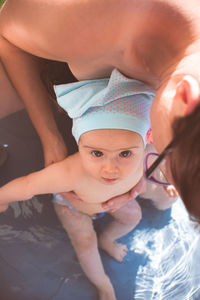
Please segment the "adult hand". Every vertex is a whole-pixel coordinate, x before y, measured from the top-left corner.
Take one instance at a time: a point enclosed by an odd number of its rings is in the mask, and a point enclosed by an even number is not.
[[[59,137],[49,142],[44,145],[43,144],[44,160],[45,167],[49,166],[49,165],[60,161],[66,158],[67,156],[67,149],[65,144],[62,138],[60,137]]]
[[[140,181],[128,192],[124,194],[114,197],[110,199],[106,202],[102,203],[102,208],[106,211],[114,212],[125,205],[128,201],[135,198],[141,193],[145,192],[146,188],[146,182],[143,176]]]

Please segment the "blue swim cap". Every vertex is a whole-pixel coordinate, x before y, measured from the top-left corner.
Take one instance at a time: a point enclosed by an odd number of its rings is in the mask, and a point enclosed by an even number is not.
[[[54,86],[55,91],[58,103],[68,114],[73,120],[72,132],[78,144],[80,136],[84,133],[92,130],[101,129],[120,129],[129,130],[138,133],[142,138],[145,146],[146,144],[146,135],[150,127],[150,119],[149,115],[151,104],[156,94],[147,85],[140,81],[127,78],[116,69],[114,69],[110,78],[94,80],[87,80],[73,83]]]

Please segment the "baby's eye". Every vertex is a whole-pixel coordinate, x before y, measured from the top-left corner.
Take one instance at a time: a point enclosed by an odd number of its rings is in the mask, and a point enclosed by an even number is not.
[[[131,151],[127,150],[126,151],[122,151],[119,155],[124,158],[128,157],[132,154]]]
[[[103,156],[103,153],[101,151],[95,150],[90,153],[95,157],[99,157]]]

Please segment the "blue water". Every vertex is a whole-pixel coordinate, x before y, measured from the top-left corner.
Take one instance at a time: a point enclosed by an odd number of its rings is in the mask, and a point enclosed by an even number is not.
[[[172,206],[171,213],[168,224],[160,228],[140,227],[134,231],[135,233],[130,244],[130,250],[136,254],[141,255],[146,257],[144,264],[140,264],[138,268],[135,280],[134,295],[133,299],[140,300],[189,300],[200,299],[200,235],[197,229],[195,230],[193,225],[190,221],[181,201],[179,200]]]
[[[30,201],[12,204],[9,211],[5,214],[1,214],[0,237],[0,262],[2,271],[0,275],[0,289],[7,296],[3,299],[16,299],[25,300],[29,299],[76,300],[82,299],[93,300],[98,300],[97,291],[88,280],[82,271],[66,233],[61,227],[51,207],[51,201],[43,201],[36,197]],[[160,211],[155,208],[150,201],[141,199],[139,201],[142,208],[143,217],[139,225],[131,232],[120,240],[127,245],[129,252],[122,263],[117,262],[104,252],[100,250],[102,259],[105,269],[113,284],[116,292],[117,300],[200,300],[200,233],[194,229],[180,200],[173,204],[172,208],[165,211]],[[98,231],[109,221],[109,215],[95,221],[95,226]],[[17,286],[18,291],[14,290]]]

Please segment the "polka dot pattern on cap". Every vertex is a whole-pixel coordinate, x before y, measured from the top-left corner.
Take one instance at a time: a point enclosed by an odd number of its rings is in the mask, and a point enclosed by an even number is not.
[[[155,95],[153,91],[144,83],[140,81],[128,78],[122,74],[115,68],[109,78],[93,80],[88,80],[54,87],[58,102],[61,107],[66,110],[68,114],[73,120],[72,132],[78,144],[80,136],[85,132],[98,129],[121,129],[133,131],[140,134],[145,144],[146,142],[146,135],[150,127],[150,120],[149,113],[151,105]]]

